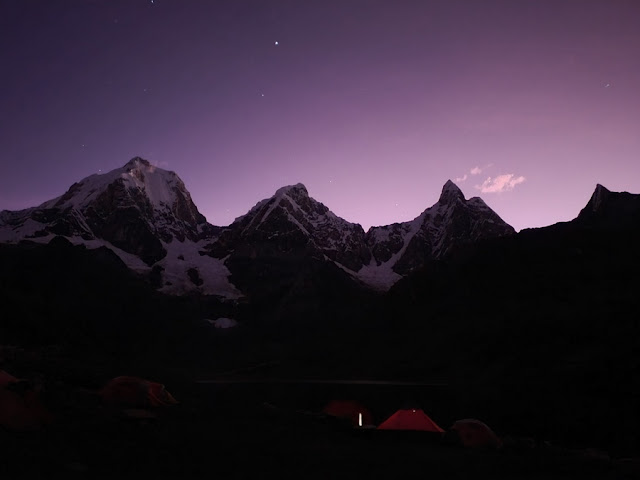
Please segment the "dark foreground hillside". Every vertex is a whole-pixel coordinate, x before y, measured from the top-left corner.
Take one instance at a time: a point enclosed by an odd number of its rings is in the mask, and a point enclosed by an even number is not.
[[[164,478],[293,478],[466,478],[518,479],[631,478],[638,466],[635,460],[609,457],[604,451],[568,449],[549,443],[504,446],[501,450],[474,450],[444,443],[436,437],[405,434],[383,435],[378,431],[354,431],[321,415],[318,406],[325,397],[300,385],[294,386],[227,385],[203,386],[175,377],[166,376],[164,380],[181,404],[160,410],[135,411],[137,418],[128,417],[123,410],[106,408],[90,390],[66,379],[45,378],[43,400],[53,415],[53,421],[41,431],[20,433],[0,430],[1,465],[0,474],[5,478],[48,478],[61,475],[65,478],[128,478],[141,475]]]
[[[362,358],[378,358],[375,369],[387,369],[391,377],[400,374],[403,366],[414,371],[414,377],[442,379],[472,393],[469,399],[482,414],[501,426],[578,443],[597,442],[606,448],[637,452],[640,447],[640,299],[640,230],[627,228],[615,230],[561,225],[522,232],[515,236],[478,245],[463,252],[449,262],[436,264],[398,285],[390,294],[381,315],[395,326],[382,343],[377,340]]]
[[[273,306],[264,299],[256,305],[228,305],[216,299],[169,298],[156,294],[148,283],[132,276],[110,251],[89,251],[60,241],[48,246],[1,246],[0,299],[5,308],[0,328],[3,346],[21,353],[2,355],[0,367],[17,376],[40,382],[57,421],[44,431],[33,434],[2,433],[3,451],[8,452],[7,469],[45,475],[51,471],[110,478],[138,469],[174,475],[218,472],[227,478],[243,478],[276,472],[319,478],[359,475],[377,477],[435,470],[441,478],[465,478],[475,469],[490,478],[618,478],[631,462],[619,468],[618,459],[640,457],[640,276],[640,234],[637,229],[602,229],[559,225],[469,247],[447,261],[434,263],[399,284],[384,298],[369,296],[339,299],[340,285],[325,290],[326,300],[298,285],[305,296],[294,294]],[[446,425],[458,418],[480,418],[502,435],[530,438],[537,448],[527,452],[467,452],[440,445],[400,442],[387,443],[352,436],[290,411],[319,408],[320,396],[293,402],[285,393],[258,389],[206,391],[193,382],[204,377],[229,378],[241,374],[256,379],[362,379],[407,380],[445,385],[439,397],[430,392],[396,391],[388,408],[411,397]],[[163,381],[182,403],[151,421],[133,421],[105,411],[86,393],[115,375],[139,375]],[[202,319],[232,312],[243,322],[241,327],[227,331],[214,329]],[[586,448],[604,451],[613,461],[583,457]],[[374,404],[389,395],[369,391],[363,398]],[[285,410],[265,409],[264,402],[280,406]]]

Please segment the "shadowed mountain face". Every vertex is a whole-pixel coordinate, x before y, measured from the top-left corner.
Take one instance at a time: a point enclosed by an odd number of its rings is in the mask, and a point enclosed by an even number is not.
[[[582,209],[577,218],[576,222],[586,226],[600,227],[617,229],[637,227],[640,223],[640,195],[631,194],[627,192],[612,192],[598,183],[592,196],[586,206]]]

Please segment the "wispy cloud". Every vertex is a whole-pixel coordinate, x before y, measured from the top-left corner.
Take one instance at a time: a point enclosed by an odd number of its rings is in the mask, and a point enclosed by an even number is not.
[[[504,174],[494,177],[488,177],[481,185],[477,185],[474,187],[484,193],[499,193],[513,190],[517,185],[522,183],[526,180],[524,176],[516,176],[513,174]]]
[[[472,168],[461,177],[458,177],[453,180],[457,183],[462,182],[463,182],[469,178],[469,175],[478,175],[484,171],[486,169],[494,165],[491,163],[481,167],[480,166],[476,166]]]

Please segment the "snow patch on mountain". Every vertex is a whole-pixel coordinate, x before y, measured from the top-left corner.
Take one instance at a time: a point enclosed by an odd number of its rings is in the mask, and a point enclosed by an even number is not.
[[[384,292],[388,290],[398,281],[403,277],[392,270],[394,262],[390,261],[378,266],[373,258],[370,263],[364,266],[358,272],[353,272],[346,269],[345,270],[366,285],[377,291]]]
[[[202,245],[186,240],[182,242],[175,240],[164,245],[168,253],[165,257],[156,264],[163,268],[162,276],[164,285],[160,288],[161,292],[173,295],[179,295],[191,292],[196,292],[206,295],[215,295],[230,299],[238,299],[244,295],[229,281],[230,272],[224,264],[224,259],[213,258],[207,255],[200,255]],[[195,286],[189,275],[189,269],[196,273],[201,284]]]
[[[124,251],[104,240],[98,239],[86,240],[76,236],[67,238],[73,245],[83,245],[92,250],[103,246],[112,250],[127,266],[131,270],[139,274],[148,275],[155,266],[162,267],[162,286],[158,291],[171,295],[181,295],[195,292],[206,295],[214,295],[230,299],[238,299],[244,295],[229,281],[230,272],[224,264],[224,259],[218,259],[205,255],[200,255],[201,247],[197,244],[188,240],[181,242],[176,240],[163,245],[168,253],[163,259],[152,266],[147,265],[137,256]],[[188,273],[188,269],[195,269],[202,284],[197,286],[193,284]]]
[[[373,257],[369,264],[364,266],[353,275],[370,287],[379,290],[385,291],[403,277],[393,270],[394,266],[405,253],[409,244],[413,238],[420,230],[428,210],[409,222],[388,226],[376,227],[372,227],[369,232],[374,244],[390,241],[392,229],[400,229],[402,232],[402,246],[386,261],[379,263],[379,265]]]
[[[77,246],[81,245],[91,250],[96,248],[105,247],[113,251],[125,264],[132,271],[139,274],[148,274],[151,270],[149,266],[146,264],[137,256],[120,249],[109,242],[101,239],[95,239],[87,240],[77,236],[70,237],[64,237],[71,243]]]
[[[238,299],[243,295],[229,280],[230,273],[224,264],[224,259],[218,259],[205,255],[200,255],[201,247],[197,244],[188,240],[181,242],[176,240],[164,245],[168,253],[166,257],[152,266],[147,265],[137,256],[122,250],[106,241],[100,239],[86,240],[76,236],[67,238],[73,245],[83,245],[92,250],[103,246],[112,250],[127,266],[131,270],[139,274],[148,275],[154,267],[158,266],[162,268],[162,286],[158,291],[171,295],[181,295],[194,292],[206,295],[215,295],[230,299]],[[202,282],[198,287],[193,284],[188,273],[188,269],[195,269]]]

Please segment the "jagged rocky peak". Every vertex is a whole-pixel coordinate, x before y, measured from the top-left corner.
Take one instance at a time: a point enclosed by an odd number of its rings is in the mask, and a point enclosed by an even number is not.
[[[381,288],[388,288],[402,276],[422,267],[430,260],[443,258],[456,247],[475,241],[514,233],[514,229],[506,223],[477,196],[466,201],[463,194],[457,185],[450,180],[444,184],[438,202],[428,208],[412,221],[381,227],[372,227],[367,234],[366,239],[378,269],[377,276],[372,275],[373,269],[369,267],[358,272],[358,276],[364,281]],[[383,271],[387,271],[387,276],[379,275]]]
[[[578,216],[575,220],[579,223],[612,227],[637,227],[640,223],[640,195],[627,192],[613,192],[598,183],[591,197],[586,205],[580,212]]]
[[[213,246],[217,251],[216,255],[223,256],[233,250],[230,246],[238,242],[246,244],[245,250],[253,252],[257,250],[285,252],[299,247],[316,253],[319,258],[323,256],[356,270],[369,261],[370,253],[364,240],[365,235],[361,225],[351,223],[333,214],[328,207],[309,196],[307,189],[302,183],[280,187],[272,197],[260,201],[245,215],[236,219],[232,225],[228,227]]]
[[[584,219],[591,216],[595,214],[604,208],[605,204],[611,193],[607,188],[600,184],[597,184],[594,191],[591,196],[588,202],[578,215],[578,219]]]
[[[598,209],[602,204],[611,192],[607,188],[600,184],[597,184],[593,194],[591,198],[591,206],[594,211],[598,210]]]
[[[291,220],[299,222],[306,227],[306,229],[310,228],[307,222],[315,223],[320,221],[320,217],[327,215],[333,215],[326,206],[309,196],[307,189],[302,183],[285,186],[278,189],[273,196],[260,202],[249,212],[249,216],[259,216],[259,223],[263,225],[267,218],[279,218],[285,211],[287,217]]]
[[[447,180],[442,189],[442,191],[438,202],[441,204],[449,204],[454,202],[457,200],[465,201],[464,195],[460,189],[455,183],[450,180]]]

